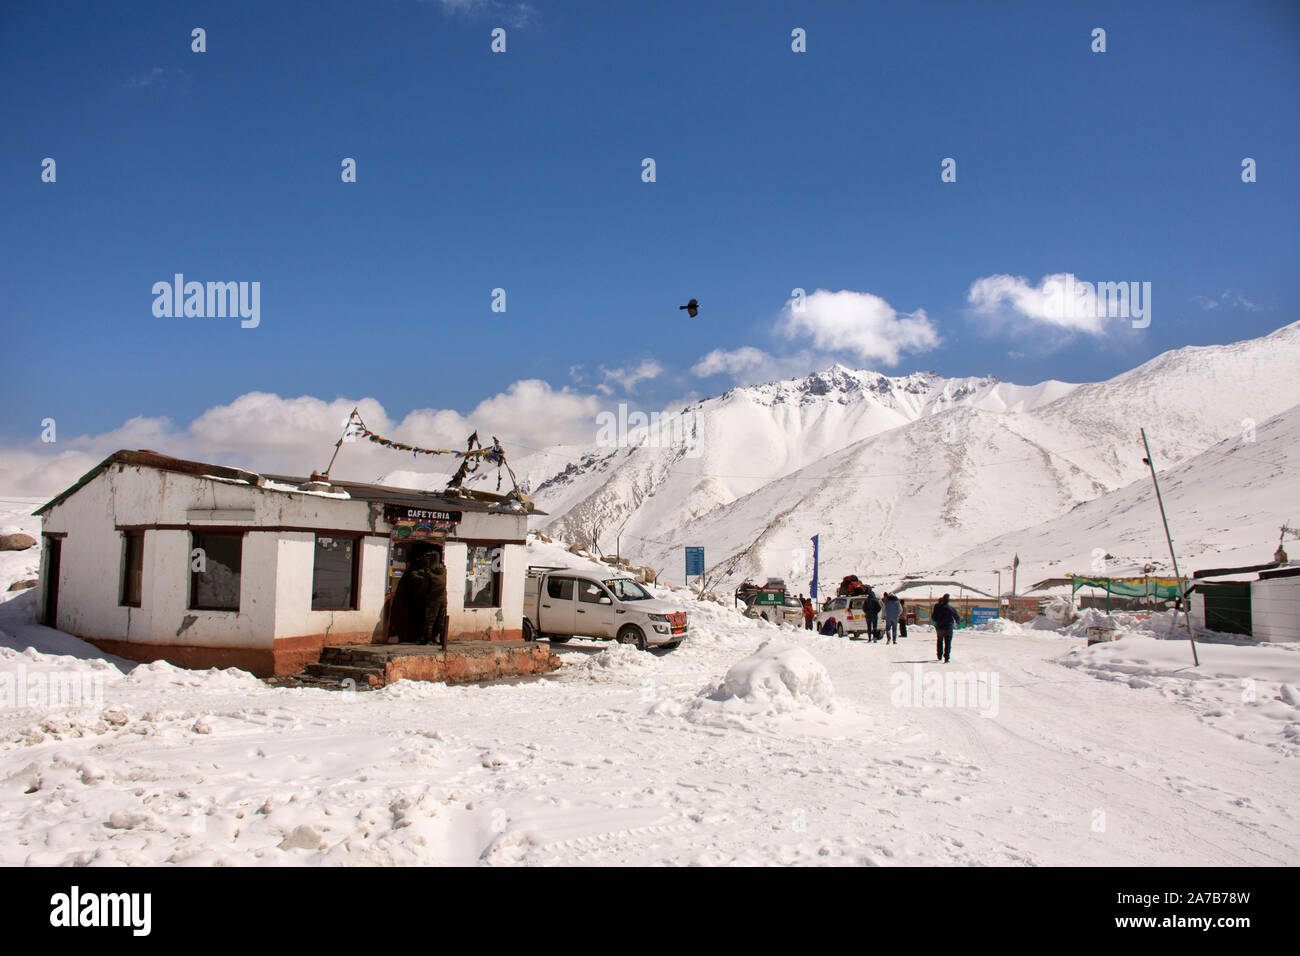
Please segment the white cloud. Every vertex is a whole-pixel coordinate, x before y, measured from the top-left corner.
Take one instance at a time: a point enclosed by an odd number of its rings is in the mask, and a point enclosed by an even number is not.
[[[648,358],[632,369],[619,368],[615,369],[609,369],[601,368],[606,384],[597,387],[603,394],[610,394],[612,390],[608,383],[613,382],[621,383],[624,389],[629,393],[633,392],[638,382],[657,378],[663,371],[663,367],[656,361]]]
[[[1036,286],[1023,277],[1000,274],[979,278],[971,285],[967,297],[975,312],[995,323],[1022,321],[1044,325],[1070,332],[1080,332],[1091,335],[1108,334],[1115,325],[1128,323],[1127,314],[1110,314],[1106,305],[1104,287],[1109,284],[1087,282],[1070,273],[1058,273],[1044,276]],[[1124,301],[1128,302],[1129,282],[1121,282]]]
[[[822,351],[847,353],[861,361],[897,365],[903,352],[923,352],[938,346],[941,338],[922,309],[910,314],[899,313],[883,299],[873,294],[848,290],[835,292],[819,289],[800,301],[794,299],[788,300],[777,328],[788,337],[811,335],[814,346]]]
[[[1225,290],[1217,299],[1196,295],[1193,300],[1199,303],[1204,310],[1212,310],[1218,308],[1222,305],[1229,306],[1236,306],[1252,312],[1259,312],[1266,311],[1267,307],[1255,303],[1238,293],[1231,290]]]
[[[705,377],[723,372],[736,376],[768,364],[772,361],[772,356],[757,348],[750,346],[743,346],[734,350],[715,349],[706,355],[691,368],[692,373],[698,377]]]
[[[490,17],[499,19],[509,26],[518,28],[532,25],[540,18],[536,8],[526,2],[505,2],[505,0],[433,0],[448,15],[459,15],[481,19]]]
[[[134,418],[115,429],[101,434],[66,437],[59,432],[57,442],[45,446],[39,442],[0,451],[0,491],[9,495],[54,496],[108,455],[119,449],[149,449],[167,455],[266,472],[301,475],[326,468],[350,412],[357,406],[367,426],[385,437],[426,448],[464,449],[466,438],[476,430],[485,445],[497,435],[513,461],[551,445],[593,442],[601,398],[535,380],[521,380],[464,413],[448,409],[417,409],[395,423],[374,398],[325,400],[309,396],[286,398],[263,392],[246,393],[227,404],[208,409],[186,427],[178,427],[166,418]],[[343,445],[332,473],[337,478],[371,481],[388,472],[406,470],[445,475],[455,469],[454,459],[437,456],[411,456],[360,439]]]

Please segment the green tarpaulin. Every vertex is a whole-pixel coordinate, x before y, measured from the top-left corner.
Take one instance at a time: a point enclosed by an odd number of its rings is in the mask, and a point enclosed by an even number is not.
[[[1082,587],[1089,586],[1105,590],[1110,594],[1126,597],[1142,597],[1150,595],[1160,599],[1177,599],[1180,595],[1177,578],[1143,578],[1071,577],[1073,593]],[[1188,583],[1184,578],[1184,589]]]

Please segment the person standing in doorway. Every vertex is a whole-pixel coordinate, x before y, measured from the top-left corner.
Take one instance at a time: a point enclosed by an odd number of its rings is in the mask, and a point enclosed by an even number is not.
[[[430,644],[444,641],[447,624],[447,577],[446,568],[437,552],[433,552],[431,556],[427,556],[426,564],[429,591],[426,600],[423,639],[421,643]]]
[[[429,556],[426,551],[415,559],[412,567],[408,567],[399,581],[398,588],[405,601],[405,625],[402,636],[402,643],[420,644],[424,642],[424,635],[427,605],[431,590],[431,586],[428,566]]]
[[[899,625],[899,636],[903,638],[907,638],[907,619],[904,599],[898,598],[900,608]]]

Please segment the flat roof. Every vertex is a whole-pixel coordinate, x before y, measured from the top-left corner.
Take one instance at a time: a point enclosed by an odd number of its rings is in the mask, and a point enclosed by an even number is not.
[[[297,489],[266,487],[266,481],[300,486],[310,480],[306,477],[269,474],[261,475],[236,468],[167,456],[151,450],[130,450],[122,449],[108,456],[69,487],[35,511],[34,515],[42,515],[65,500],[113,464],[129,465],[191,475],[242,482],[268,493],[295,494]],[[453,509],[501,514],[546,514],[539,511],[526,511],[508,506],[506,497],[485,492],[467,491],[465,496],[376,484],[330,479],[329,484],[347,492],[351,499],[444,510]]]

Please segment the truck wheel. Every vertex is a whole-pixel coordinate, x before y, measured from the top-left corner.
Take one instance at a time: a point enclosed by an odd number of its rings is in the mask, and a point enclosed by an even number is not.
[[[525,642],[532,642],[538,639],[531,621],[525,618],[523,622],[522,631],[522,637]]]
[[[546,637],[551,643],[558,644],[562,644],[566,643],[571,639],[572,635],[562,635],[550,634]]]
[[[630,624],[624,626],[618,633],[617,639],[619,643],[635,645],[638,650],[645,651],[647,647],[645,636],[641,629],[635,625]]]
[[[843,626],[841,622],[836,622],[836,637],[844,637],[844,630]]]

